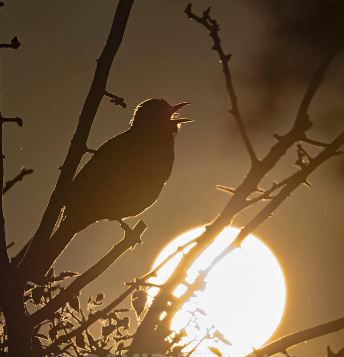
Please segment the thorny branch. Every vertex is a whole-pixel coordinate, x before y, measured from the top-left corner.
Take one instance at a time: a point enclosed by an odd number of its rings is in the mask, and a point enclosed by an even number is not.
[[[221,63],[225,80],[226,88],[229,95],[232,107],[230,111],[236,122],[243,140],[252,162],[252,164],[257,161],[257,157],[248,135],[245,125],[240,112],[236,93],[235,92],[230,69],[228,64],[231,58],[231,54],[226,54],[222,48],[221,39],[219,35],[220,27],[216,20],[210,16],[210,7],[204,12],[202,17],[198,16],[192,12],[192,4],[188,4],[185,10],[186,15],[191,19],[194,20],[202,25],[208,30],[213,41],[212,49],[217,53]]]
[[[286,353],[287,349],[302,342],[306,341],[328,334],[344,329],[344,317],[336,320],[326,323],[304,330],[285,336],[264,346],[260,349],[256,350],[251,354],[246,357],[265,357],[273,355],[279,353]]]
[[[16,35],[15,38],[14,36],[10,43],[2,43],[0,44],[0,48],[6,48],[15,49],[15,50],[19,48],[21,44],[17,37]]]
[[[104,48],[98,60],[93,80],[88,94],[81,112],[78,125],[72,140],[65,160],[62,166],[60,175],[54,191],[51,196],[50,200],[39,227],[31,242],[28,252],[24,257],[21,266],[22,271],[26,274],[30,272],[31,263],[36,260],[37,255],[43,252],[44,242],[48,241],[55,225],[64,202],[64,194],[75,174],[81,159],[85,153],[86,143],[98,108],[106,90],[107,81],[113,60],[117,53],[122,41],[129,16],[134,0],[120,0],[117,6],[110,32]]]
[[[155,336],[153,341],[159,341],[151,348],[164,354],[166,347],[164,340],[169,332],[169,324],[170,318],[166,317],[163,321],[160,321],[160,315],[162,311],[171,310],[170,306],[174,290],[179,284],[183,283],[188,269],[198,257],[213,241],[223,228],[230,224],[235,216],[250,205],[249,197],[258,191],[258,186],[260,182],[294,144],[306,139],[306,131],[310,129],[312,125],[308,113],[309,107],[319,87],[328,68],[340,49],[341,42],[336,34],[334,42],[316,69],[305,92],[292,127],[286,135],[275,135],[277,141],[263,159],[256,161],[238,188],[231,190],[232,196],[221,214],[210,224],[206,227],[206,231],[197,239],[197,243],[180,263],[178,267],[171,275],[167,282],[163,285],[155,299],[152,307],[147,313],[137,331],[129,352],[133,353],[147,349],[147,336]],[[301,171],[299,179],[295,181],[293,185],[285,186],[283,181],[283,189],[269,204],[262,212],[255,217],[241,234],[239,240],[235,240],[231,246],[232,249],[240,246],[240,241],[265,219],[269,217],[288,195],[285,193],[292,192],[297,186],[296,181],[300,184],[306,181],[301,176],[305,175],[307,171]],[[211,33],[211,37],[218,36],[218,26],[216,21],[210,18],[209,9],[204,12],[202,17],[192,14],[191,5],[188,5],[185,12],[191,18],[205,26]],[[327,146],[317,160],[311,163],[308,169],[312,171],[321,163],[329,157],[334,155],[337,149],[329,150]],[[342,134],[330,145],[337,148],[343,143],[344,135]],[[228,56],[222,63],[222,67],[224,62],[228,65]]]
[[[7,181],[6,182],[3,188],[3,194],[4,194],[10,190],[14,185],[23,180],[25,176],[32,174],[35,171],[32,169],[27,169],[23,167],[18,175],[17,175],[13,178]]]

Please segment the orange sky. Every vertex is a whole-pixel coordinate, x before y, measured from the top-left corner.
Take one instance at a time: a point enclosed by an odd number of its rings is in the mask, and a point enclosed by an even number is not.
[[[157,204],[141,216],[150,226],[144,237],[144,244],[121,260],[84,292],[84,296],[102,289],[109,298],[119,293],[125,282],[147,270],[162,247],[175,236],[186,230],[209,222],[220,212],[227,200],[226,195],[215,190],[217,183],[233,186],[239,183],[248,166],[247,156],[231,118],[227,115],[228,105],[220,68],[214,55],[209,49],[210,43],[207,33],[199,26],[187,20],[183,12],[188,1],[136,0],[123,44],[114,62],[108,84],[109,91],[126,98],[128,109],[116,107],[104,99],[96,119],[89,142],[89,147],[96,147],[110,137],[126,129],[134,108],[140,101],[152,97],[164,98],[171,103],[190,101],[193,105],[182,112],[197,121],[182,130],[177,139],[174,171]],[[23,44],[18,50],[3,52],[1,59],[1,110],[5,116],[22,116],[25,121],[22,129],[10,125],[5,132],[6,177],[13,177],[23,165],[35,169],[35,173],[5,196],[5,204],[8,238],[16,242],[16,249],[33,234],[56,179],[93,74],[96,59],[103,45],[112,19],[114,1],[97,2],[86,0],[48,2],[11,0],[1,11],[1,39],[10,39],[16,33]],[[317,20],[319,14],[310,9],[309,24],[305,33],[292,30],[304,18],[297,12],[285,18],[267,7],[256,7],[252,1],[219,1],[213,0],[213,13],[220,23],[224,45],[233,55],[231,66],[244,118],[249,122],[249,131],[259,152],[263,155],[273,142],[272,132],[285,132],[293,119],[305,85],[326,42],[319,28],[326,32],[331,21]],[[285,317],[275,337],[343,316],[343,218],[344,182],[339,173],[340,159],[334,159],[318,170],[312,177],[313,189],[300,188],[273,217],[255,232],[270,246],[280,261],[287,279],[288,299]],[[312,130],[316,138],[328,140],[343,128],[344,107],[342,102],[344,77],[343,55],[334,64],[311,109],[311,115],[318,129]],[[99,257],[121,236],[116,223],[101,223],[89,228],[76,239],[61,260],[59,267],[82,270]],[[335,350],[343,339],[343,333],[332,337],[328,336],[295,349],[295,354],[308,357],[323,357],[326,344],[331,343]],[[276,171],[277,178],[293,169],[294,151]],[[210,1],[194,1],[195,10],[204,10]],[[236,223],[244,224],[246,215]],[[290,18],[299,20],[288,23]]]

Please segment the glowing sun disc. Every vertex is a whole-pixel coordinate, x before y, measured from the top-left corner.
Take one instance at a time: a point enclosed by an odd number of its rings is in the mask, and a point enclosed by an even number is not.
[[[207,277],[205,290],[189,301],[176,313],[171,325],[172,330],[179,331],[185,327],[189,340],[200,338],[200,333],[188,325],[190,318],[190,311],[197,309],[205,312],[205,316],[199,317],[197,324],[206,329],[211,325],[218,329],[232,345],[216,345],[222,352],[234,357],[242,356],[263,345],[271,336],[278,326],[283,315],[286,297],[286,287],[282,270],[277,260],[269,248],[261,241],[253,235],[249,235],[242,244],[241,248],[233,251],[212,269]],[[214,242],[197,260],[188,271],[187,282],[192,283],[196,278],[199,270],[207,268],[213,259],[231,243],[239,232],[237,228],[227,227],[218,236]],[[204,226],[189,231],[179,236],[165,247],[160,253],[153,266],[154,268],[179,248],[197,237],[204,231]],[[149,279],[153,283],[160,284],[167,280],[182,258],[182,253],[178,253],[170,262],[160,269],[156,277]],[[175,296],[181,296],[185,291],[185,286],[181,285],[175,291]],[[198,352],[208,352],[209,343],[198,346]],[[157,288],[151,288],[149,294],[153,297],[157,292]],[[184,249],[185,254],[190,247]]]

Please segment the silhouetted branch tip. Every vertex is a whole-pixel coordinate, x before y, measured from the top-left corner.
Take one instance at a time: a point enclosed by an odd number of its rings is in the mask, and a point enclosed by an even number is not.
[[[5,3],[1,1],[0,3],[0,7],[4,6],[5,4]]]
[[[4,43],[0,44],[0,48],[6,48],[15,49],[15,50],[19,48],[21,44],[16,35],[11,41],[11,43]]]
[[[15,242],[10,242],[12,243],[9,243],[6,247],[7,250],[11,248],[15,245]]]
[[[125,109],[127,106],[127,105],[124,100],[124,98],[114,95],[111,93],[107,91],[105,91],[104,95],[110,98],[111,98],[110,102],[116,104],[114,105],[119,105],[123,108]]]
[[[120,221],[120,224],[125,233],[125,239],[132,241],[132,247],[133,247],[137,244],[141,244],[142,242],[141,237],[148,226],[147,225],[144,221],[141,220],[132,228],[126,223],[124,221]]]
[[[211,49],[217,53],[220,63],[221,63],[227,90],[231,103],[232,108],[230,109],[230,113],[232,114],[239,129],[240,134],[250,157],[252,165],[253,164],[257,163],[258,159],[248,135],[244,122],[241,116],[237,99],[237,96],[235,92],[230,69],[229,66],[229,62],[231,58],[231,54],[226,54],[222,47],[221,40],[219,35],[220,27],[217,21],[210,16],[210,7],[205,10],[201,17],[192,12],[192,4],[189,3],[184,11],[188,18],[196,21],[208,30],[213,42]]]
[[[15,117],[11,118],[2,117],[1,113],[0,112],[0,117],[3,124],[6,123],[15,123],[19,126],[22,127],[23,125],[23,119],[19,117]]]
[[[35,170],[31,169],[22,168],[19,174],[12,179],[7,181],[4,186],[3,189],[3,194],[4,194],[10,190],[15,184],[23,180],[24,177],[33,173],[34,171]]]

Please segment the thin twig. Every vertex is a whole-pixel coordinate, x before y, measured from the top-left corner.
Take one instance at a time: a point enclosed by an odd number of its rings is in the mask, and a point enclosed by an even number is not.
[[[4,194],[8,192],[11,188],[19,182],[23,180],[25,176],[32,174],[35,171],[32,169],[27,169],[23,167],[18,175],[17,175],[13,178],[7,181],[6,182],[3,188],[3,189],[2,193]]]
[[[15,50],[19,48],[21,44],[17,37],[16,35],[15,38],[14,36],[10,43],[2,43],[0,44],[0,48],[6,48],[15,49]]]
[[[283,353],[289,348],[300,343],[331,333],[344,329],[344,317],[336,320],[326,323],[304,330],[285,336],[277,340],[270,343],[255,351],[246,357],[265,357],[273,355],[279,353]]]
[[[106,92],[105,90],[104,95],[112,99],[109,101],[115,104],[115,105],[119,105],[123,108],[125,109],[127,106],[127,105],[124,100],[124,98],[117,96],[107,91]]]
[[[219,34],[220,28],[216,20],[210,16],[210,7],[204,12],[202,17],[198,16],[192,12],[192,5],[190,2],[185,10],[186,15],[191,19],[194,20],[203,26],[208,30],[213,41],[212,49],[217,53],[221,64],[225,80],[226,87],[232,106],[230,112],[233,116],[239,129],[240,133],[250,157],[252,163],[255,163],[258,159],[248,135],[244,122],[241,116],[237,98],[235,91],[229,66],[229,62],[231,58],[231,54],[227,54],[224,52]]]
[[[0,112],[0,116],[2,123],[15,123],[19,126],[22,127],[23,125],[23,119],[19,117],[7,118],[2,116]]]

